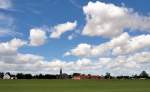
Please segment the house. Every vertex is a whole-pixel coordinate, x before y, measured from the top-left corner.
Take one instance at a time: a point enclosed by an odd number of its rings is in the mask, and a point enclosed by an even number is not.
[[[11,79],[11,76],[10,75],[6,73],[5,75],[4,73],[3,79]]]
[[[81,77],[79,76],[75,76],[71,79],[76,80],[81,80]]]
[[[11,75],[11,78],[9,79],[16,79],[18,78],[14,75]]]
[[[87,75],[78,73],[74,73],[73,76],[73,78],[71,79],[75,80],[88,79],[99,79],[102,78],[98,75],[93,75],[89,74]]]
[[[14,75],[11,75],[7,73],[5,75],[4,73],[3,79],[16,79],[18,78]]]
[[[67,73],[63,73],[62,75],[62,79],[69,79],[69,75]]]

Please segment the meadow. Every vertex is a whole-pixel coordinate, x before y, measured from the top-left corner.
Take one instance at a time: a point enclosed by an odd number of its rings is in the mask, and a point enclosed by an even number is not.
[[[150,80],[0,80],[0,92],[150,92]]]

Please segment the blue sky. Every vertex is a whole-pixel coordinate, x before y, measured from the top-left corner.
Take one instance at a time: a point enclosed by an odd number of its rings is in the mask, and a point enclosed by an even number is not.
[[[98,58],[103,57],[112,58],[117,56],[115,55],[110,55],[108,54],[103,56],[95,57],[88,57],[84,55],[83,56],[77,55],[72,54],[71,50],[75,49],[80,44],[86,44],[93,46],[97,46],[101,44],[104,44],[110,41],[114,38],[119,36],[124,33],[123,32],[127,32],[129,36],[133,37],[143,35],[148,35],[149,37],[149,31],[150,27],[147,26],[150,24],[149,17],[150,5],[149,7],[150,1],[148,0],[113,0],[5,0],[0,0],[0,16],[4,16],[7,18],[3,19],[0,18],[0,20],[2,20],[0,23],[0,43],[4,42],[8,42],[13,39],[15,38],[27,41],[27,45],[22,46],[21,48],[17,49],[17,53],[27,54],[31,54],[40,56],[44,57],[45,62],[46,61],[50,61],[56,59],[67,62],[76,61],[83,58],[87,58],[91,60],[91,61],[98,60]],[[121,8],[124,7],[129,10],[131,9],[135,10],[133,12],[129,13],[129,16],[133,17],[137,13],[139,21],[138,20],[136,21],[142,24],[133,24],[133,25],[126,28],[126,24],[123,28],[122,32],[116,35],[112,37],[106,37],[102,34],[98,35],[94,35],[92,36],[88,34],[84,35],[82,33],[85,27],[88,26],[88,22],[89,22],[93,23],[89,20],[86,20],[87,15],[88,16],[83,9],[83,7],[88,5],[89,2],[96,3],[96,1],[99,2],[106,4],[112,4],[117,7]],[[46,38],[44,43],[37,46],[32,45],[30,37],[30,33],[31,29],[40,29],[45,32]],[[71,24],[75,23],[76,20],[76,26],[72,29],[63,33],[60,38],[51,38],[50,36],[53,32],[57,30],[54,28],[60,24],[64,24],[68,22],[73,23]],[[144,51],[149,52],[149,48],[147,47],[150,45],[146,45],[146,46],[139,50],[135,52],[131,52],[135,54],[140,53]],[[141,26],[141,30],[139,26],[140,25],[146,25],[141,23],[145,23],[148,25],[146,26]],[[67,52],[71,54],[70,55],[66,56],[63,55]],[[68,39],[68,37],[72,35],[73,35],[73,39]],[[130,54],[126,54],[123,56],[129,57],[131,53]],[[109,52],[111,53],[113,49],[112,48]],[[104,71],[101,72],[105,72],[105,69]],[[5,7],[2,6],[7,6]],[[92,15],[90,12],[89,13]],[[134,21],[137,19],[133,20]],[[133,31],[130,30],[132,29]]]
[[[78,22],[78,24],[79,30],[82,29],[85,23],[85,16],[83,13],[82,6],[86,5],[89,1],[89,0],[82,1],[76,0],[78,1],[72,0],[55,0],[57,1],[49,0],[42,0],[44,1],[39,0],[37,3],[37,0],[13,0],[13,8],[15,11],[6,12],[9,16],[13,16],[15,19],[16,25],[15,23],[16,27],[15,31],[16,31],[23,34],[21,37],[18,38],[28,39],[29,34],[29,30],[34,27],[43,27],[45,26],[49,28],[57,24],[66,22],[67,21],[72,21],[77,20]],[[58,57],[61,58],[62,54],[68,49],[70,49],[80,43],[84,43],[97,44],[103,42],[102,38],[79,37],[76,39],[70,41],[65,37],[61,38],[63,39],[49,39],[46,45],[34,48],[32,48],[33,50],[30,49],[30,47],[24,48],[23,47],[21,51],[27,53],[27,52],[40,55],[44,55],[46,57],[51,59],[52,58]],[[114,0],[114,2],[111,1],[113,0],[101,0],[104,2],[113,3],[120,6],[123,2],[127,7],[132,7],[134,10],[139,12],[143,14],[148,14],[146,13],[150,10],[150,6],[148,4],[149,1],[147,0],[147,3],[138,0],[131,1],[127,0],[121,1],[123,0]],[[8,38],[10,39],[13,38],[9,36]],[[147,7],[145,7],[146,5],[147,4]],[[92,0],[94,1],[96,0]]]

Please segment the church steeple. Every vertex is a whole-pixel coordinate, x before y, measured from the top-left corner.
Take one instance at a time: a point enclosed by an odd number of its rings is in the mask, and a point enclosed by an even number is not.
[[[60,68],[60,76],[59,74],[61,80],[62,78],[62,68]]]
[[[62,75],[62,68],[60,68],[60,75]]]

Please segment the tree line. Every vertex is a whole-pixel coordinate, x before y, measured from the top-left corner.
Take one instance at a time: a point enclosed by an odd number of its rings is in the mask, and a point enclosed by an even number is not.
[[[20,73],[14,74],[9,73],[11,72],[3,73],[5,72],[0,72],[0,79],[4,79],[3,78],[5,75],[6,74],[10,76],[15,77],[18,79],[60,79],[60,75],[58,74],[54,75],[56,74],[35,74],[37,75],[29,74]],[[145,71],[142,71],[138,76],[137,74],[130,76],[121,76],[123,75],[117,76],[112,76],[110,72],[109,74],[108,72],[103,76],[101,76],[101,79],[150,79],[150,78],[149,74]],[[66,78],[71,79],[78,73],[73,73],[72,75],[67,75],[68,77]]]
[[[138,76],[137,74],[130,76],[122,76],[124,75],[117,76],[115,77],[110,75],[112,74],[109,73],[105,73],[107,74],[103,77],[106,79],[150,79],[150,78],[149,74],[145,71],[142,71]]]

